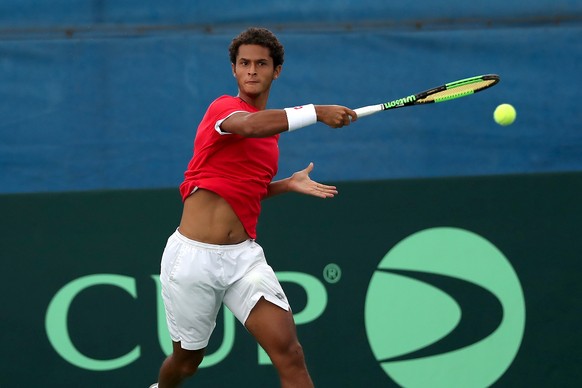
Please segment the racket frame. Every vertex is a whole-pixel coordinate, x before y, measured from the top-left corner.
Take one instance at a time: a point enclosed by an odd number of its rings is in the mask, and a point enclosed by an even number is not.
[[[487,74],[458,80],[418,93],[380,104],[365,106],[354,110],[359,118],[380,112],[386,110],[400,108],[408,106],[447,101],[470,95],[493,86],[498,83],[500,79],[498,75],[494,74]],[[488,82],[484,85],[477,88],[470,88],[458,93],[448,95],[430,100],[426,100],[426,98],[439,93],[464,87],[470,85],[484,82]]]

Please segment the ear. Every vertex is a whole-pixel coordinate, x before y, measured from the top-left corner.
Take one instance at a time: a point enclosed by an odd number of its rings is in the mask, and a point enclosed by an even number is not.
[[[274,73],[274,77],[272,78],[277,79],[279,77],[282,70],[282,65],[279,65],[275,68]]]
[[[236,77],[236,69],[235,64],[231,63],[231,67],[233,75],[233,77],[237,78]]]

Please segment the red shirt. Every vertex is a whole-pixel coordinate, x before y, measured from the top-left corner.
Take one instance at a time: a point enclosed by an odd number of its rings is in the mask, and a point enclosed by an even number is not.
[[[220,128],[221,122],[236,112],[255,112],[259,110],[237,97],[223,96],[215,100],[209,107],[198,128],[194,143],[194,154],[185,173],[185,179],[179,188],[184,202],[196,187],[212,191],[226,200],[230,205],[251,238],[256,238],[256,228],[261,208],[261,201],[267,194],[268,186],[278,171],[278,135],[262,138],[250,138],[224,132]]]

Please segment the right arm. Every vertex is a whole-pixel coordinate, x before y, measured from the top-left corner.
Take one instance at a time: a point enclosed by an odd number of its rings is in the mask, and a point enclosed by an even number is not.
[[[282,109],[270,109],[251,113],[245,112],[239,112],[232,115],[225,120],[221,125],[222,131],[241,135],[247,137],[267,137],[287,131],[289,129],[286,111]],[[357,119],[357,115],[353,110],[346,107],[335,105],[315,105],[317,120],[333,128],[339,128],[349,124]]]

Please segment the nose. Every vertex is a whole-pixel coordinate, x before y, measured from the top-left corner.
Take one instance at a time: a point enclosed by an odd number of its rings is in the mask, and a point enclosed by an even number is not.
[[[256,70],[256,66],[255,64],[251,64],[249,67],[248,72],[249,75],[255,75],[257,74]]]

